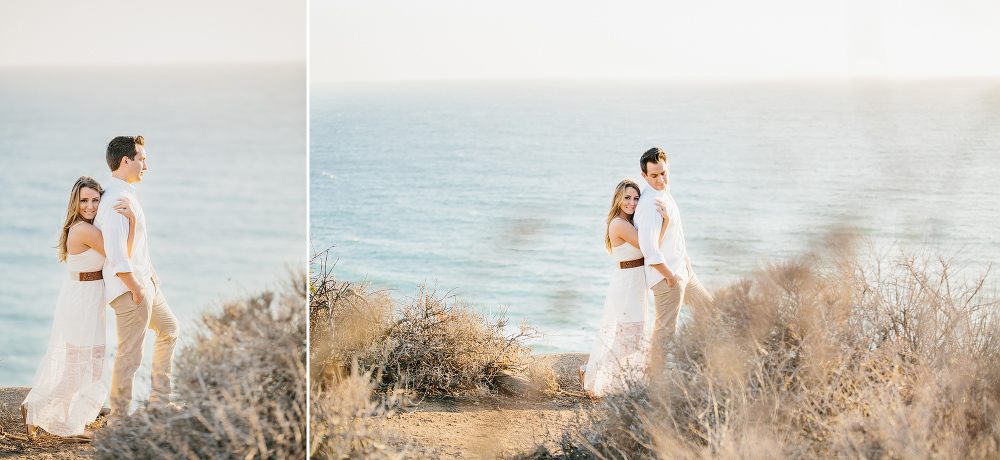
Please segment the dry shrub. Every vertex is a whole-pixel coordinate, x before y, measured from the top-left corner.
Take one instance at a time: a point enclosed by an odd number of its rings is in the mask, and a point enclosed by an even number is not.
[[[310,275],[310,369],[311,383],[310,424],[310,458],[339,460],[353,458],[420,458],[421,452],[404,444],[399,435],[384,429],[385,422],[398,402],[398,393],[392,392],[379,399],[373,390],[378,384],[378,377],[369,372],[360,373],[353,357],[370,344],[388,321],[393,301],[384,291],[372,291],[368,286],[336,281],[332,273],[333,265],[328,263],[329,249],[315,255],[311,263],[317,270]]]
[[[338,282],[332,272],[334,265],[328,262],[329,253],[328,249],[314,255],[311,264],[317,270],[310,275],[310,371],[311,381],[325,387],[347,377],[355,356],[373,342],[389,322],[394,302],[386,291],[371,289],[367,283]]]
[[[955,273],[947,258],[919,256],[857,244],[848,239],[831,238],[831,244],[808,256],[766,265],[750,276],[716,292],[717,312],[695,312],[694,320],[682,326],[668,350],[668,367],[659,375],[649,375],[648,383],[633,382],[625,393],[602,399],[602,408],[582,423],[578,432],[564,440],[562,453],[539,451],[521,458],[997,458],[1000,454],[1000,336],[997,293],[984,291],[986,274],[972,279]]]
[[[315,268],[310,277],[310,369],[312,392],[310,435],[311,458],[328,459],[365,458],[430,458],[429,454],[406,443],[401,435],[385,429],[385,421],[404,400],[400,387],[407,386],[410,391],[428,394],[457,393],[489,386],[499,371],[523,367],[530,351],[520,346],[525,334],[505,336],[503,330],[506,323],[501,314],[491,319],[474,313],[469,306],[421,289],[414,298],[402,302],[392,299],[386,291],[374,290],[366,283],[341,282],[334,277],[328,249],[315,255],[310,265]]]
[[[295,274],[280,294],[269,291],[223,304],[221,311],[204,314],[192,341],[176,354],[174,390],[183,406],[179,411],[152,411],[140,409],[128,421],[108,428],[99,436],[96,445],[99,457],[112,459],[191,458],[243,459],[252,458],[283,459],[306,458],[306,383],[305,320],[303,313],[306,291],[306,276]]]
[[[356,369],[329,389],[312,392],[310,419],[311,459],[334,460],[362,458],[369,459],[415,459],[432,458],[426,453],[408,444],[400,434],[386,431],[385,420],[391,416],[401,400],[398,392],[376,399],[372,398],[376,379],[369,373],[360,373]]]
[[[327,263],[328,251],[315,256],[312,264],[318,268],[311,278],[310,320],[311,356],[311,376],[323,389],[347,377],[349,364],[355,362],[379,376],[379,391],[401,386],[420,394],[459,394],[469,392],[495,391],[494,380],[500,373],[523,371],[531,351],[523,346],[524,341],[534,336],[534,330],[523,325],[519,332],[508,336],[504,331],[507,321],[502,311],[491,314],[479,314],[466,302],[420,288],[415,296],[401,301],[394,300],[385,292],[371,289],[369,285],[337,281]]]
[[[399,385],[427,394],[450,394],[480,390],[492,390],[494,379],[502,372],[524,370],[531,351],[521,345],[532,332],[526,327],[522,327],[521,332],[507,337],[504,331],[507,321],[502,311],[490,317],[476,313],[468,303],[425,291],[422,287],[415,296],[397,308],[391,322],[371,344],[357,355],[360,364],[381,371],[383,385]]]

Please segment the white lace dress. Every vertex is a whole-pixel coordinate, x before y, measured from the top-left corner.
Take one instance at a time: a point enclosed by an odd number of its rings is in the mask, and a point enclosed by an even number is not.
[[[599,397],[620,388],[628,375],[639,378],[646,364],[649,344],[652,328],[643,266],[625,269],[620,268],[620,262],[642,258],[642,251],[628,243],[611,248],[615,266],[609,286],[602,317],[602,322],[587,363],[584,380],[584,388],[591,391]]]
[[[106,306],[103,280],[80,281],[78,277],[66,280],[61,289],[55,311],[52,331],[46,354],[36,372],[32,388],[24,402],[27,412],[27,423],[39,427],[52,434],[63,436],[83,434],[85,425],[96,419],[109,393],[110,363],[106,363],[106,337],[105,324]],[[94,272],[103,269],[105,257],[92,248],[78,255],[66,255],[69,272]]]

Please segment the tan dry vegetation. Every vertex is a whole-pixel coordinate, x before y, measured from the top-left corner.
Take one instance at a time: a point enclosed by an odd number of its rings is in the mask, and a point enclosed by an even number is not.
[[[624,393],[602,399],[601,408],[563,439],[561,449],[540,449],[519,458],[601,458],[997,458],[1000,454],[1000,326],[996,291],[986,292],[986,274],[970,279],[956,274],[948,259],[937,257],[922,257],[833,237],[829,245],[808,256],[769,264],[716,293],[717,314],[695,314],[694,320],[682,327],[669,349],[669,367],[660,375],[649,376],[649,384],[634,381]]]
[[[420,289],[413,297],[400,301],[394,300],[384,291],[375,290],[363,283],[342,282],[335,279],[327,260],[329,250],[316,255],[312,263],[318,269],[310,276],[310,372],[312,377],[311,442],[313,458],[418,458],[429,454],[426,449],[416,447],[399,433],[383,429],[386,419],[411,396],[442,395],[471,395],[489,398],[497,394],[496,378],[503,373],[525,371],[530,352],[522,343],[535,332],[523,325],[520,332],[509,336],[504,333],[506,320],[501,312],[492,315],[476,313],[470,304],[436,292]]]
[[[323,262],[312,278],[310,308],[311,365],[313,379],[321,385],[333,383],[346,376],[353,361],[376,376],[380,390],[398,387],[422,394],[439,395],[475,392],[491,393],[495,390],[494,380],[500,373],[525,371],[531,351],[523,346],[524,341],[534,336],[535,331],[523,324],[517,334],[507,336],[504,331],[508,321],[501,310],[492,314],[476,312],[468,302],[421,287],[415,295],[403,301],[395,301],[384,291],[373,290],[365,283],[338,282]],[[325,257],[328,252],[315,257]]]
[[[281,293],[268,291],[222,305],[221,311],[204,314],[193,340],[179,352],[175,364],[174,392],[180,396],[182,410],[165,412],[140,410],[127,422],[104,429],[95,443],[98,458],[115,459],[180,458],[246,459],[306,459],[306,365],[304,304],[306,295],[306,277],[302,273],[294,275]]]

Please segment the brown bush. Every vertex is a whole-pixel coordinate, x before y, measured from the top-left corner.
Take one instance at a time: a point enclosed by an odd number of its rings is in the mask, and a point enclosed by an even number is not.
[[[807,256],[769,265],[715,293],[718,315],[695,313],[694,319],[682,327],[669,348],[667,370],[642,382],[633,382],[625,393],[602,399],[602,410],[590,415],[575,434],[564,440],[563,452],[538,451],[521,458],[997,458],[1000,454],[1000,333],[995,292],[984,292],[986,274],[971,279],[956,273],[948,259],[904,254],[888,258],[887,251],[835,239],[836,243]]]
[[[523,325],[518,333],[508,336],[504,331],[507,321],[502,310],[491,315],[477,313],[469,303],[420,288],[415,296],[401,301],[394,300],[385,292],[371,289],[368,285],[337,281],[326,263],[326,252],[314,258],[313,265],[318,268],[311,278],[310,325],[312,378],[322,386],[332,385],[347,375],[348,364],[354,362],[378,376],[381,391],[400,386],[421,394],[459,394],[464,392],[495,391],[494,380],[500,373],[525,370],[530,352],[522,343],[534,335],[534,330]]]
[[[326,390],[317,389],[312,393],[310,419],[311,459],[332,460],[363,458],[368,459],[416,459],[431,458],[427,453],[412,446],[399,434],[385,430],[385,422],[401,401],[399,393],[391,393],[383,398],[372,398],[377,379],[369,373],[360,373],[356,369]]]
[[[315,255],[311,263],[317,270],[310,275],[310,323],[310,371],[311,381],[323,387],[334,384],[347,377],[356,356],[371,345],[389,323],[394,301],[385,291],[371,289],[367,283],[339,282],[333,275],[333,264],[328,263],[329,249]]]
[[[306,276],[297,274],[279,295],[270,291],[223,304],[221,311],[204,314],[192,341],[176,354],[174,390],[183,406],[179,412],[139,409],[128,421],[105,429],[95,443],[99,459],[190,458],[244,459],[249,458],[283,459],[306,458],[306,385],[305,320],[303,313],[306,291]]]
[[[402,301],[395,300],[385,291],[372,289],[368,283],[340,282],[333,276],[328,250],[315,255],[311,263],[315,270],[310,277],[310,374],[313,381],[310,432],[311,458],[332,459],[361,458],[430,458],[429,454],[406,443],[400,434],[384,429],[385,421],[404,399],[400,388],[423,394],[454,394],[471,391],[489,391],[498,372],[524,368],[530,351],[522,346],[522,341],[531,332],[525,328],[520,335],[506,336],[503,331],[506,321],[501,313],[489,318],[475,313],[469,304],[420,289],[415,297]]]

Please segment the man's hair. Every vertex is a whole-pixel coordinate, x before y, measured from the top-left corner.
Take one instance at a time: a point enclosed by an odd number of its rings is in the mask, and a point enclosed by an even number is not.
[[[661,161],[667,162],[667,158],[665,153],[662,149],[655,147],[648,150],[641,156],[640,161],[640,165],[642,173],[645,174],[647,173],[647,163],[657,163]]]
[[[145,142],[143,136],[117,136],[108,143],[106,151],[106,158],[108,165],[112,172],[116,171],[120,166],[122,159],[126,157],[133,161],[138,151],[137,146],[144,146]]]

